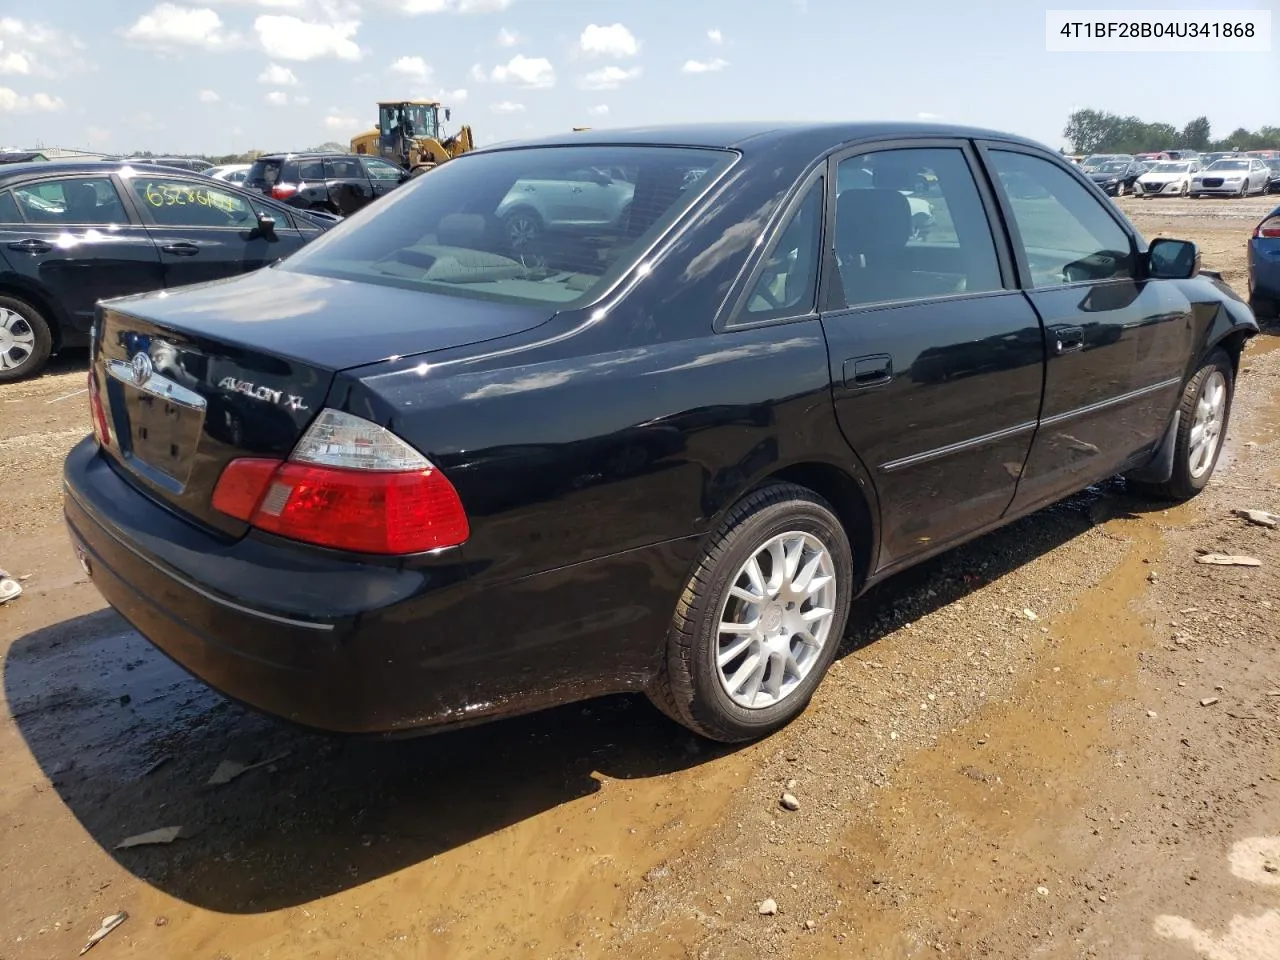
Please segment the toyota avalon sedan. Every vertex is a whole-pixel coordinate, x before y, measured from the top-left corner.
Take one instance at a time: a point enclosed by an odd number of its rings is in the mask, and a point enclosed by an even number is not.
[[[111,300],[97,310],[89,382],[93,431],[65,459],[65,512],[73,545],[103,597],[161,650],[213,687],[257,709],[330,732],[395,733],[446,728],[612,692],[642,691],[673,718],[711,739],[741,742],[773,731],[802,712],[839,649],[854,598],[891,574],[1120,472],[1156,497],[1187,500],[1209,483],[1227,430],[1240,351],[1258,327],[1247,305],[1217,278],[1201,274],[1195,245],[1167,237],[1147,242],[1074,165],[1039,144],[994,132],[934,124],[711,125],[583,132],[475,151],[410,182],[276,265],[229,281]],[[515,239],[499,211],[516,183],[570,184],[556,194],[572,207],[584,169],[630,185],[625,214],[597,219],[567,211]],[[924,236],[913,230],[909,194],[926,182],[936,221]]]

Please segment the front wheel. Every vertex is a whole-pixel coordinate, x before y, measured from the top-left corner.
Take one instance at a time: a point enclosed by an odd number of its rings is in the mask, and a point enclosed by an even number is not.
[[[847,621],[852,592],[853,564],[849,539],[830,505],[808,489],[790,483],[774,483],[754,491],[733,508],[704,551],[679,600],[668,635],[664,661],[648,695],[662,711],[699,734],[723,743],[756,739],[784,726],[803,711],[834,657]]]
[[[1178,410],[1180,415],[1173,460],[1173,471],[1169,480],[1159,484],[1139,484],[1145,491],[1163,499],[1185,501],[1195,496],[1207,485],[1215,469],[1227,431],[1234,389],[1233,366],[1227,354],[1220,349],[1212,352],[1186,385]]]

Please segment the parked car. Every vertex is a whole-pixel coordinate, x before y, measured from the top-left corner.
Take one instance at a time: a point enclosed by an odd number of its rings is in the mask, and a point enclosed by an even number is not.
[[[535,244],[545,231],[590,230],[617,223],[627,214],[633,200],[634,186],[627,178],[627,171],[584,168],[566,173],[559,171],[550,178],[533,177],[518,179],[496,210],[515,249]]]
[[[214,166],[211,162],[199,158],[185,157],[133,157],[129,158],[120,158],[134,165],[158,165],[200,173],[205,173]]]
[[[397,165],[376,157],[337,153],[327,154],[267,154],[255,160],[244,181],[245,186],[301,209],[324,210],[346,217],[409,180],[410,173]]]
[[[238,163],[212,167],[204,171],[204,175],[220,180],[233,183],[243,183],[252,165],[244,163]]]
[[[1110,162],[1126,161],[1134,159],[1132,156],[1124,154],[1093,154],[1084,158],[1080,166],[1081,170],[1086,174],[1090,174],[1103,164]]]
[[[1166,195],[1190,196],[1191,179],[1196,166],[1193,162],[1172,160],[1156,162],[1144,173],[1139,176],[1136,182],[1135,196],[1148,197]]]
[[[1245,197],[1253,193],[1262,194],[1266,192],[1271,176],[1271,171],[1262,161],[1255,158],[1243,157],[1231,159],[1218,160],[1206,169],[1196,172],[1191,179],[1190,194],[1194,197],[1209,195],[1226,195]]]
[[[1273,210],[1257,225],[1249,240],[1247,261],[1248,283],[1251,307],[1259,319],[1274,320],[1280,319],[1280,206]]]
[[[1136,160],[1105,161],[1088,174],[1090,178],[1109,195],[1122,196],[1133,191],[1135,182],[1147,169],[1146,165]]]
[[[1159,498],[1190,499],[1210,480],[1227,427],[1240,351],[1258,327],[1247,305],[1215,276],[1200,276],[1196,245],[1164,237],[1148,243],[1072,164],[1030,140],[941,124],[720,124],[571,133],[467,154],[431,171],[271,269],[188,290],[115,299],[99,307],[90,379],[91,435],[65,459],[65,511],[74,548],[103,596],[161,650],[211,685],[258,709],[330,731],[377,732],[439,729],[615,691],[644,691],[668,714],[704,736],[730,742],[762,736],[801,713],[838,650],[854,597],[894,573],[1119,472]],[[635,189],[627,217],[513,247],[496,211],[518,181],[571,182],[575,171],[619,167]],[[936,223],[926,240],[913,239],[906,186],[931,172]],[[871,184],[839,190],[843,166],[872,171]],[[1007,178],[1039,184],[1024,200],[1004,190]]]
[[[87,344],[97,300],[141,291],[165,289],[253,270],[289,255],[335,222],[337,218],[301,213],[229,184],[218,183],[191,172],[149,165],[93,160],[14,164],[0,168],[0,383],[36,374],[54,351]]]

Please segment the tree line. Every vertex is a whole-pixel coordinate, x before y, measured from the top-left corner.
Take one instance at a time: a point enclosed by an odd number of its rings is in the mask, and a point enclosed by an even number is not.
[[[217,155],[195,154],[185,154],[181,155],[194,159],[201,159],[218,166],[227,164],[244,163],[250,163],[266,151],[256,149],[251,149],[240,153]],[[307,148],[304,152],[329,153],[346,153],[349,149],[349,145],[330,141],[315,147]],[[152,151],[136,151],[127,155],[131,158],[147,159],[159,156],[175,156],[172,154],[156,153]]]
[[[1075,154],[1124,153],[1131,154],[1172,149],[1188,149],[1200,152],[1217,151],[1271,149],[1280,148],[1280,127],[1264,126],[1254,132],[1240,127],[1224,138],[1214,140],[1209,119],[1203,115],[1193,119],[1180,129],[1166,122],[1147,122],[1135,116],[1123,117],[1117,114],[1090,109],[1080,109],[1071,113],[1063,133]]]

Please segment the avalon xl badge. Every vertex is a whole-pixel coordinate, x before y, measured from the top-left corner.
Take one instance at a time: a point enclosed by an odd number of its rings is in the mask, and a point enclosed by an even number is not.
[[[278,390],[229,376],[221,379],[218,384],[219,388],[232,392],[243,394],[252,398],[284,406],[291,411],[305,411],[309,409],[300,396],[284,394]]]

